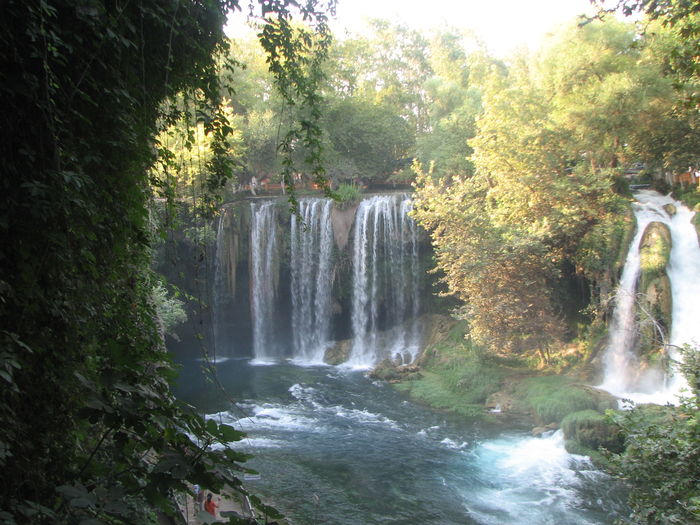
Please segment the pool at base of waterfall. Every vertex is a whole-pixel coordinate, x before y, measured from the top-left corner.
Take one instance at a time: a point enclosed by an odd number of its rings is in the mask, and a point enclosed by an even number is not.
[[[416,405],[385,383],[370,381],[362,372],[328,367],[299,367],[286,364],[253,367],[247,360],[231,360],[217,364],[217,376],[237,405],[232,407],[221,393],[204,381],[195,363],[184,363],[177,394],[209,417],[246,431],[247,437],[232,446],[255,456],[247,465],[261,473],[260,479],[245,482],[245,487],[276,507],[297,525],[437,524],[538,524],[610,524],[627,513],[624,488],[612,478],[595,468],[587,458],[566,453],[560,431],[539,439],[530,436],[526,429],[506,429]]]

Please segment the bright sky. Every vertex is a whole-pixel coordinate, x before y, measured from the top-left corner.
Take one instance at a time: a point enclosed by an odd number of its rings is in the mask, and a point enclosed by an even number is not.
[[[338,0],[337,17],[331,24],[335,33],[340,36],[345,29],[354,33],[362,32],[364,18],[383,18],[400,22],[413,28],[427,30],[448,26],[458,29],[471,29],[487,46],[491,52],[498,56],[504,56],[520,46],[529,46],[532,50],[537,47],[544,36],[558,25],[574,19],[577,15],[592,11],[589,0]],[[239,14],[227,25],[227,30],[232,36],[241,29],[240,25],[246,17]]]
[[[491,52],[499,56],[504,56],[520,46],[526,45],[533,49],[537,47],[543,36],[560,24],[572,20],[579,14],[592,12],[589,0],[339,0],[336,19],[332,25],[335,30],[346,28],[352,32],[361,31],[363,17],[368,17],[398,20],[410,27],[421,29],[429,29],[449,26],[459,29],[471,29],[484,41]]]

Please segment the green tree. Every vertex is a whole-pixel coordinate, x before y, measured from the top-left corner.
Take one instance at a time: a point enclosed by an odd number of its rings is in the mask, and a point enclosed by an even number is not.
[[[331,99],[324,117],[323,125],[329,146],[327,150],[328,173],[333,179],[346,180],[358,178],[367,179],[383,179],[409,164],[414,146],[414,135],[408,123],[398,115],[390,105],[370,101],[360,96],[339,99]]]
[[[470,85],[470,61],[465,50],[468,44],[465,37],[453,30],[436,33],[431,40],[427,51],[434,76],[427,80],[424,85],[428,108],[429,126],[417,137],[417,157],[423,166],[432,166],[432,172],[436,176],[470,175],[474,170],[470,157],[473,151],[467,142],[476,134],[476,119],[481,110],[481,94],[478,88]]]

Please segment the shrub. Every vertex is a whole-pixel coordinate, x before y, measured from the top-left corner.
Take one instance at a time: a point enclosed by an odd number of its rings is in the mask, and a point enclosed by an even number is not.
[[[337,195],[341,208],[346,207],[353,203],[360,201],[362,198],[362,191],[357,185],[351,184],[341,183],[335,193]]]

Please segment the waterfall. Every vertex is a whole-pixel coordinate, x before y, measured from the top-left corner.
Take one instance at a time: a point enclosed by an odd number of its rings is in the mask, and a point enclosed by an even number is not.
[[[617,290],[609,343],[604,356],[604,381],[600,387],[620,397],[640,402],[653,402],[662,403],[675,401],[678,393],[686,384],[681,374],[672,374],[666,384],[659,385],[652,394],[629,391],[634,387],[631,380],[636,364],[634,348],[637,337],[635,299],[640,267],[639,245],[646,226],[654,220],[668,225],[671,234],[672,244],[669,263],[666,270],[671,283],[672,303],[672,325],[669,340],[669,356],[675,360],[679,359],[678,348],[685,344],[700,344],[700,323],[696,322],[700,314],[700,252],[696,231],[691,221],[694,214],[679,202],[652,191],[643,191],[636,194],[635,215],[637,219],[637,231],[630,245],[620,284]],[[667,204],[675,205],[677,212],[671,217],[663,207]]]
[[[411,207],[410,198],[402,195],[384,195],[363,200],[357,210],[354,224],[352,322],[353,340],[349,364],[353,366],[373,366],[383,355],[389,355],[408,362],[416,356],[418,347],[418,330],[416,318],[419,310],[419,277],[417,269],[418,237],[415,222],[407,215]]]
[[[251,309],[253,328],[253,352],[254,360],[259,363],[268,363],[276,361],[280,356],[275,344],[274,336],[275,322],[275,304],[277,277],[276,263],[278,258],[276,209],[273,201],[251,202],[250,259],[250,281]]]
[[[292,309],[293,360],[301,364],[318,364],[323,362],[324,354],[330,340],[332,271],[331,262],[333,235],[331,219],[332,200],[316,198],[299,200],[299,218],[291,216],[291,273]]]
[[[214,286],[212,292],[212,324],[214,348],[215,355],[219,355],[228,354],[226,347],[227,343],[224,333],[223,326],[225,322],[224,315],[225,292],[228,290],[227,278],[230,272],[227,269],[227,245],[224,226],[227,211],[224,207],[218,222],[216,240],[216,254],[214,266]]]

